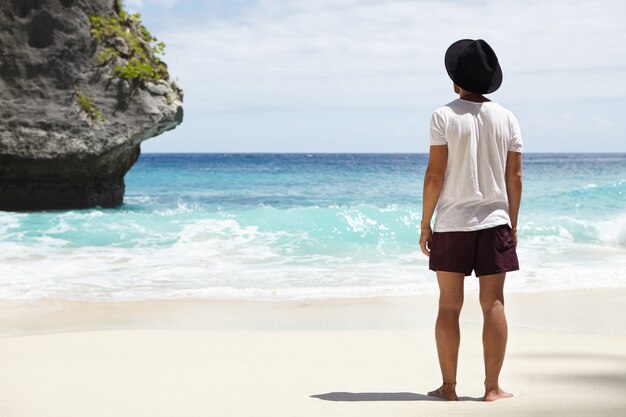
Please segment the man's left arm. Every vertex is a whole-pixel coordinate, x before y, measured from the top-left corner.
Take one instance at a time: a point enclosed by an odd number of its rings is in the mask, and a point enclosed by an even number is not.
[[[427,242],[429,247],[432,237],[431,220],[442,190],[447,163],[448,151],[447,145],[431,145],[428,166],[424,177],[423,198],[423,208],[421,226],[420,245],[422,252],[427,256],[431,256],[427,246]]]

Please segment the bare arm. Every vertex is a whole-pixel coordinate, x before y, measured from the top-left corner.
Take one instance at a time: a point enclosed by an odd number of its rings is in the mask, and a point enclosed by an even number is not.
[[[518,218],[518,214],[520,206],[522,191],[522,154],[518,152],[508,152],[507,157],[505,175],[506,186],[509,208],[509,214],[514,234],[513,234],[515,243],[517,246],[517,234],[516,236]]]
[[[420,245],[422,252],[427,256],[431,256],[426,245],[428,241],[429,246],[432,238],[432,230],[430,225],[435,208],[440,196],[443,185],[446,167],[447,163],[448,151],[447,145],[434,145],[430,147],[429,163],[424,177],[423,198],[423,208],[421,226]]]

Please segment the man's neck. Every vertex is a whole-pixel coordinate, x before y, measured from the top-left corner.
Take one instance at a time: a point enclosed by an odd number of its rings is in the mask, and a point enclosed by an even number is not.
[[[471,92],[461,91],[460,95],[459,93],[459,98],[467,101],[478,102],[485,102],[490,101],[489,99],[480,94],[472,93]]]

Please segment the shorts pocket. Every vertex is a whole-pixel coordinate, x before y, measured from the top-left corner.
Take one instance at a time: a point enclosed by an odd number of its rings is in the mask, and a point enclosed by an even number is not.
[[[495,229],[495,241],[496,250],[501,253],[505,252],[515,247],[511,228],[507,225],[503,225]]]

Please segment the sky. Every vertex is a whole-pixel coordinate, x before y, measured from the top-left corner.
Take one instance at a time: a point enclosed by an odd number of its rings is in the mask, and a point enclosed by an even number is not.
[[[520,120],[525,152],[626,152],[626,52],[625,1],[447,0],[124,0],[127,10],[140,12],[148,29],[167,45],[164,59],[184,93],[184,121],[178,128],[141,144],[144,152],[428,152],[428,126],[433,110],[456,98],[442,61],[447,47],[459,38],[485,39],[497,53],[504,75],[503,85],[488,97],[510,108]]]

